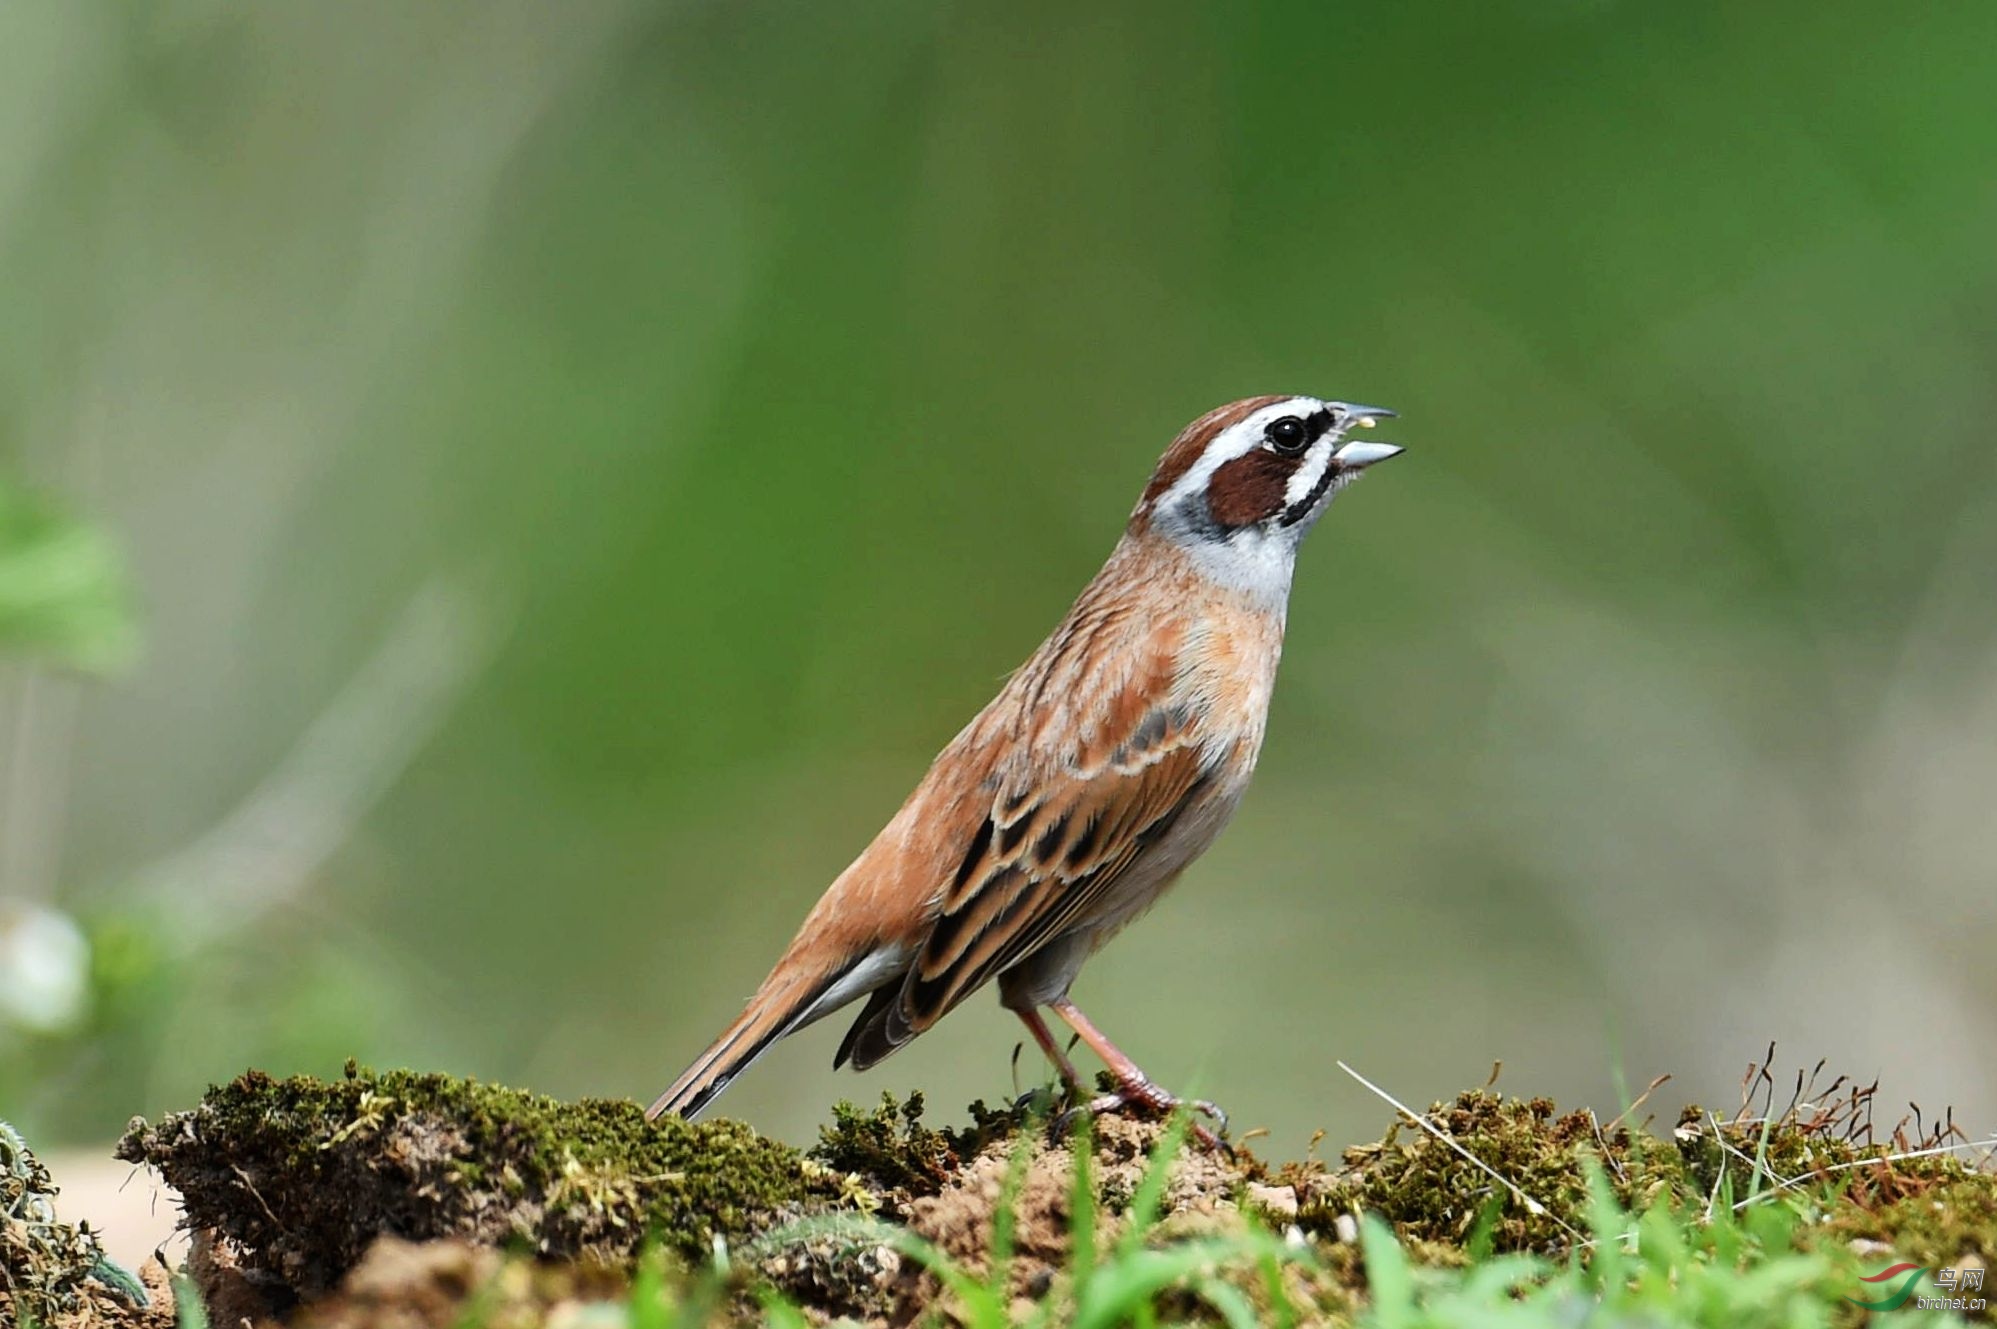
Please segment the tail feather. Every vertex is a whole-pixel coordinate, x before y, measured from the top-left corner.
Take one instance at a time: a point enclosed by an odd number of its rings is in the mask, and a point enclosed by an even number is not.
[[[902,985],[897,983],[884,986],[873,991],[867,1004],[848,1029],[834,1058],[834,1068],[838,1069],[850,1061],[855,1070],[865,1071],[900,1046],[888,1031],[888,1015],[900,1001]]]
[[[772,1044],[803,1023],[817,1001],[836,980],[836,974],[816,984],[779,993],[758,992],[745,1009],[646,1111],[648,1121],[670,1112],[691,1119],[726,1088],[733,1078],[761,1056]]]
[[[696,1115],[775,1042],[860,997],[899,981],[907,960],[902,948],[884,945],[858,954],[827,974],[810,981],[798,981],[783,961],[745,1009],[646,1111],[647,1120],[670,1112],[689,1118]]]

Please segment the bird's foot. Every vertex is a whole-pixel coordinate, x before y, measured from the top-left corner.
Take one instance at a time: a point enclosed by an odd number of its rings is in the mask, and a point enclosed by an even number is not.
[[[1020,1094],[1010,1102],[1010,1112],[1023,1120],[1046,1119],[1050,1121],[1057,1121],[1068,1115],[1076,1100],[1078,1091],[1075,1086],[1057,1083],[1037,1087]]]
[[[1217,1104],[1201,1099],[1184,1099],[1170,1093],[1147,1078],[1123,1081],[1113,1090],[1063,1112],[1055,1120],[1055,1135],[1064,1137],[1076,1119],[1084,1114],[1091,1119],[1107,1114],[1126,1113],[1155,1117],[1167,1117],[1181,1110],[1207,1117],[1213,1124],[1212,1128],[1197,1121],[1188,1121],[1188,1132],[1202,1147],[1231,1155],[1232,1149],[1225,1140],[1228,1124],[1227,1114]]]

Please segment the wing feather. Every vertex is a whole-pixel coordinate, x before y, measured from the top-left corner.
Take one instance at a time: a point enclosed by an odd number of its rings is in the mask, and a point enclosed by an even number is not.
[[[1209,761],[1192,739],[1192,713],[1182,705],[1125,706],[1115,732],[1095,734],[1089,750],[1063,762],[1065,779],[1038,782],[1037,800],[1009,793],[996,796],[915,959],[896,1006],[887,1013],[886,1030],[896,1043],[923,1031],[990,979],[1070,928],[1115,887],[1148,844],[1163,835],[1206,784]]]
[[[1238,758],[1238,733],[1217,744],[1206,720],[1213,708],[1211,665],[1192,666],[1191,638],[1212,631],[1206,621],[1173,613],[1137,616],[1123,594],[1086,597],[993,703],[939,758],[938,768],[960,773],[947,780],[931,775],[937,801],[910,815],[910,825],[953,828],[932,852],[952,870],[934,886],[934,912],[908,940],[914,954],[901,984],[877,991],[848,1034],[839,1057],[865,1069],[925,1029],[987,982],[1088,921],[1114,911],[1143,853],[1209,797],[1224,762]]]

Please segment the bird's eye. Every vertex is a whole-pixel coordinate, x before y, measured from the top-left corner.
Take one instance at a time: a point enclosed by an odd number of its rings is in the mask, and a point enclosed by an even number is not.
[[[1266,439],[1273,450],[1282,455],[1293,456],[1302,452],[1308,444],[1309,432],[1304,422],[1296,416],[1281,417],[1268,425],[1265,432]]]

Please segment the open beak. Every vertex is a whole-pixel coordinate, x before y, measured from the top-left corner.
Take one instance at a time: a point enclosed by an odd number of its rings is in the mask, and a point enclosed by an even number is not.
[[[1332,459],[1344,469],[1356,471],[1401,454],[1405,449],[1396,445],[1371,441],[1349,440],[1334,452]],[[1377,420],[1395,418],[1397,413],[1386,408],[1344,403],[1333,403],[1334,408],[1342,413],[1341,428],[1370,428]]]
[[[1396,418],[1397,412],[1386,408],[1339,402],[1328,403],[1342,415],[1341,427],[1350,427],[1356,424],[1361,427],[1371,427],[1377,420]]]

